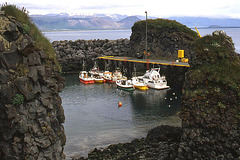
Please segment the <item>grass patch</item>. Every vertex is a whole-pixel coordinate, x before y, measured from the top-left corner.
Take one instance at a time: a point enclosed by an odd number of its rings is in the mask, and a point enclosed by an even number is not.
[[[14,98],[12,100],[12,104],[14,105],[18,105],[23,104],[24,100],[24,96],[21,94],[16,94]]]
[[[147,22],[148,30],[151,30],[155,32],[161,32],[167,28],[176,31],[184,32],[194,37],[198,37],[197,33],[192,30],[185,25],[182,24],[174,20],[162,19],[158,18],[160,19],[148,19]],[[140,21],[136,22],[132,28],[134,30],[133,32],[137,31],[141,31],[141,28],[145,28],[146,24],[146,20],[142,20],[144,21]]]
[[[29,13],[24,7],[21,9],[19,8],[15,5],[9,5],[6,3],[1,6],[1,11],[4,11],[6,16],[11,16],[15,17],[17,21],[21,23],[23,26],[23,33],[28,34],[32,37],[35,42],[35,49],[38,50],[42,50],[45,52],[47,59],[51,60],[56,67],[55,68],[59,71],[61,71],[61,68],[56,58],[55,52],[50,42],[42,33],[36,26],[32,21],[28,14]]]

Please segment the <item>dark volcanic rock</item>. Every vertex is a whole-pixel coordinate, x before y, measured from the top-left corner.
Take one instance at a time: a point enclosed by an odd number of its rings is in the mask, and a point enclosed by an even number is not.
[[[49,68],[54,68],[54,63],[50,60],[46,58],[45,52],[35,48],[34,42],[28,34],[24,33],[20,23],[10,16],[8,17],[0,14],[0,98],[0,160],[47,159],[56,159],[60,160],[66,158],[62,150],[66,140],[63,125],[65,119],[63,109],[61,105],[61,100],[59,93],[64,87],[64,79],[60,77],[59,72]],[[46,67],[46,61],[48,61],[48,67]]]
[[[171,59],[171,58],[175,60],[177,57],[178,50],[185,50],[185,57],[188,57],[191,50],[191,45],[197,38],[197,34],[193,31],[185,26],[175,21],[164,19],[148,19],[147,22],[148,29],[147,30],[147,39],[148,47],[147,51],[150,53],[150,59],[164,58]],[[146,44],[146,21],[138,21],[140,22],[136,22],[132,28],[132,34],[130,38],[131,54],[137,56],[137,52],[139,57],[141,55],[144,53]]]
[[[157,143],[160,142],[166,141],[179,142],[181,137],[181,130],[182,129],[171,126],[160,126],[158,127],[157,127],[149,131],[147,136],[146,139],[148,141]]]
[[[193,46],[193,51],[191,55],[190,63],[191,67],[186,74],[182,103],[181,115],[183,132],[179,150],[179,159],[238,159],[240,155],[239,149],[240,145],[240,103],[240,68],[239,59],[237,55],[231,38],[226,35],[223,31],[215,31],[212,35],[206,36],[196,41]]]

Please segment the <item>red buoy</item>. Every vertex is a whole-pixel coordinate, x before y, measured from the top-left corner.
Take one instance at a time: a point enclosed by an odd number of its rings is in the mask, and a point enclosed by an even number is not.
[[[118,102],[118,107],[122,107],[122,102]]]

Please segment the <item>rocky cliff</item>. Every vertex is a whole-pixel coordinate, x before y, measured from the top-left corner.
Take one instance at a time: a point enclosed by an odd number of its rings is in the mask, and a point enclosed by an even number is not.
[[[147,52],[149,52],[151,56],[150,55],[150,59],[164,58],[169,59],[174,59],[174,61],[177,57],[178,50],[185,50],[185,54],[187,58],[191,50],[190,46],[197,38],[197,34],[193,31],[185,26],[175,21],[164,19],[150,19],[148,20],[147,21],[147,39],[148,47]],[[143,54],[145,50],[146,38],[146,21],[138,21],[140,22],[136,22],[132,28],[132,34],[130,38],[131,53],[136,55],[137,53],[142,54]]]
[[[58,93],[62,91],[64,87],[64,80],[60,75],[55,63],[45,51],[36,46],[37,41],[30,35],[33,30],[28,26],[32,25],[31,22],[23,24],[18,21],[18,18],[10,16],[9,14],[24,15],[23,10],[21,11],[14,6],[5,6],[1,9],[6,11],[5,13],[1,11],[0,18],[0,160],[35,159],[64,159],[63,148],[66,140],[63,125],[65,118],[63,108],[61,105],[61,98]]]
[[[183,94],[181,114],[183,133],[179,149],[179,158],[184,159],[238,159],[240,156],[240,99],[240,68],[239,59],[237,55],[231,38],[226,35],[223,31],[215,31],[212,35],[206,36],[196,41],[193,46],[193,52],[191,52],[190,66],[191,67],[186,74],[186,77]]]

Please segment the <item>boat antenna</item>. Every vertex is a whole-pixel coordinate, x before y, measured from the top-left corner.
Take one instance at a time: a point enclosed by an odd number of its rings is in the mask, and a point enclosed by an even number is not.
[[[82,70],[86,70],[86,66],[85,61],[83,58],[82,66]]]
[[[98,67],[97,62],[95,59],[94,65],[93,69],[95,67]]]

